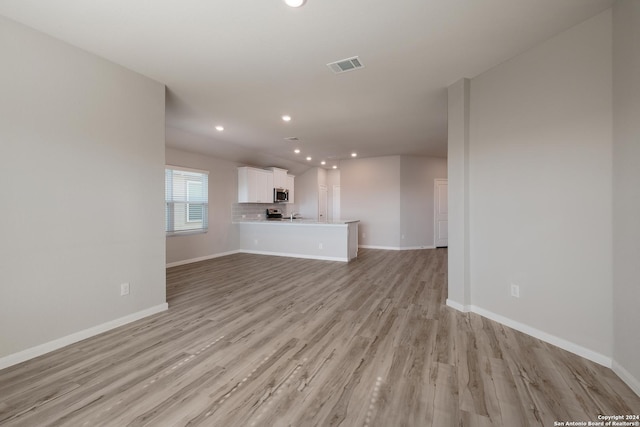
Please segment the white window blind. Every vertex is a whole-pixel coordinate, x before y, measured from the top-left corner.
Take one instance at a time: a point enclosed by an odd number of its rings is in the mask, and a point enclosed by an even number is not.
[[[166,166],[165,171],[165,226],[167,234],[175,234],[193,232],[206,232],[208,228],[208,172],[172,166]]]

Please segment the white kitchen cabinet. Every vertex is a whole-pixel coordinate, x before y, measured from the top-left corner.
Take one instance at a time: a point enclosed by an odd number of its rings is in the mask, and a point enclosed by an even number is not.
[[[286,185],[284,188],[288,189],[289,193],[288,194],[288,203],[294,203],[294,182],[295,176],[291,175],[287,175],[286,178]]]
[[[273,172],[273,184],[274,188],[288,189],[287,184],[287,170],[275,167],[271,167],[267,169]]]
[[[352,220],[333,222],[324,222],[291,220],[278,221],[250,220],[236,222],[238,228],[240,251],[250,253],[348,262],[357,258],[358,246],[358,220]]]
[[[258,170],[258,182],[257,203],[273,203],[274,199],[274,192],[273,173],[268,171],[262,170]]]
[[[273,174],[271,171],[249,167],[238,167],[238,203],[273,203],[273,191],[274,187],[273,180]]]

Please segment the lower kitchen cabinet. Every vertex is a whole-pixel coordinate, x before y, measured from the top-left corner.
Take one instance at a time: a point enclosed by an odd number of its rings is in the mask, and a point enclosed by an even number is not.
[[[358,220],[348,221],[324,222],[297,220],[267,221],[240,221],[236,223],[239,228],[240,248],[242,252],[261,254],[348,262],[356,258],[358,251]]]

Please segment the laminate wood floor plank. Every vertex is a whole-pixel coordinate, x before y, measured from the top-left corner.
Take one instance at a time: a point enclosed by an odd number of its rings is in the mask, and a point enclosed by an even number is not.
[[[547,426],[558,420],[596,420],[597,413],[627,414],[640,413],[640,399],[610,370],[480,316],[458,312],[446,306],[447,249],[396,252],[363,249],[355,262],[346,263],[239,254],[167,269],[167,295],[169,310],[96,336],[0,372],[0,426],[74,426],[172,426],[337,426],[350,427]]]
[[[507,365],[504,360],[492,358],[488,361],[491,365],[491,374],[493,381],[497,400],[500,408],[501,424],[507,426],[526,426],[531,425],[530,421],[527,417],[525,408],[523,406],[523,402],[519,397],[516,385],[512,375]]]

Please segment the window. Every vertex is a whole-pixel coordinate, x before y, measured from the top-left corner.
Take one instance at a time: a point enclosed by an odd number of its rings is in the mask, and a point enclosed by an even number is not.
[[[192,232],[206,232],[208,227],[208,172],[172,166],[167,166],[165,170],[165,228],[168,235]]]
[[[203,208],[201,204],[197,204],[189,203],[187,206],[187,222],[198,222],[203,220]],[[200,195],[202,195],[202,182],[189,180],[187,183],[187,201],[193,200]]]

